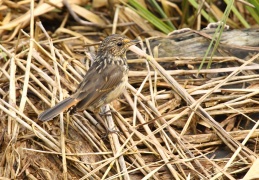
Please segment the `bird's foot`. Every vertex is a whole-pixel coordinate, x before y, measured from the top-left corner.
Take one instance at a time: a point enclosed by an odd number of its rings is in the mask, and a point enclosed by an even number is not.
[[[113,128],[108,128],[107,127],[106,132],[102,137],[103,139],[107,138],[109,134],[114,133],[116,133],[118,136],[121,132],[120,131],[115,129],[115,127]]]

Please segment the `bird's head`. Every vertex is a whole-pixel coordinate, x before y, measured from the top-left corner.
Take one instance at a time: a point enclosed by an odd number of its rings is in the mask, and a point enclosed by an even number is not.
[[[115,34],[114,34],[105,38],[99,47],[98,51],[98,55],[104,54],[108,54],[107,53],[113,56],[124,56],[129,47],[133,45],[138,43],[140,41],[136,40],[132,40],[127,37],[123,35]]]

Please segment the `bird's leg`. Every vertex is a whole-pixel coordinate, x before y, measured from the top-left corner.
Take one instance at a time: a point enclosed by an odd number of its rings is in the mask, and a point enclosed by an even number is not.
[[[115,127],[111,128],[108,127],[108,126],[103,120],[99,114],[96,114],[97,119],[100,121],[101,121],[101,122],[108,132],[113,133],[120,132],[117,130],[115,130]],[[111,116],[111,114],[107,115],[105,116]]]
[[[103,137],[105,137],[110,133],[119,133],[121,132],[117,130],[116,131],[115,126],[111,128],[104,122],[103,123],[103,124],[106,129],[107,130],[105,136]],[[100,113],[106,117],[106,118],[111,118],[112,115],[111,112],[115,112],[117,111],[109,110],[105,111],[106,108],[101,110],[104,110],[104,112]],[[96,114],[96,116],[98,119],[102,119],[100,114]],[[108,123],[108,119],[107,120]]]
[[[115,129],[115,127],[111,128],[109,128],[107,124],[103,121],[103,119],[99,114],[98,112],[96,115],[96,117],[98,121],[99,122],[105,127],[106,131],[102,137],[102,138],[106,138],[110,133],[122,133],[120,131]],[[111,114],[107,115],[110,116],[111,116]]]

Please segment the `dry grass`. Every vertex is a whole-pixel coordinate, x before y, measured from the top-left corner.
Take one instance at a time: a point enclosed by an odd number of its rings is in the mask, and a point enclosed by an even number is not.
[[[247,178],[256,176],[258,160],[258,115],[259,111],[258,94],[258,54],[253,54],[246,60],[235,57],[216,57],[212,60],[218,65],[211,69],[201,69],[199,77],[197,68],[203,58],[193,57],[168,57],[154,58],[146,54],[157,57],[156,48],[151,50],[148,39],[146,39],[147,53],[135,47],[130,48],[142,58],[128,60],[131,68],[128,89],[119,99],[112,102],[112,106],[105,106],[104,112],[110,109],[117,112],[112,115],[97,117],[86,111],[72,115],[64,113],[54,120],[43,124],[37,120],[38,114],[66,97],[75,90],[88,68],[98,43],[110,33],[123,33],[134,39],[140,35],[142,39],[155,36],[166,37],[125,4],[109,4],[110,9],[98,7],[103,1],[94,1],[91,5],[99,9],[95,12],[81,7],[84,1],[70,1],[70,9],[86,19],[79,24],[64,9],[61,1],[42,2],[34,5],[34,1],[21,1],[16,4],[9,0],[0,6],[2,25],[0,29],[1,36],[0,103],[1,116],[0,127],[0,176],[12,179],[164,179],[233,179],[242,178],[248,171]],[[119,130],[119,134],[113,133],[104,138],[105,131],[104,124]],[[178,70],[166,70],[162,65],[173,61]],[[174,7],[167,0],[167,7]]]

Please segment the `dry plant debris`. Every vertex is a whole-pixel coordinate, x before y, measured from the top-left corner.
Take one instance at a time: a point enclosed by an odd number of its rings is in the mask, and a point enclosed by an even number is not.
[[[0,101],[0,176],[12,179],[166,179],[237,179],[246,175],[245,179],[258,176],[256,165],[258,161],[258,116],[259,112],[258,93],[258,51],[258,30],[251,30],[254,36],[249,35],[242,46],[246,56],[241,58],[235,54],[236,44],[222,41],[210,69],[197,70],[202,61],[202,56],[195,56],[196,49],[198,40],[190,38],[203,36],[199,30],[193,35],[188,32],[167,36],[157,30],[128,6],[121,6],[116,1],[114,15],[103,6],[104,1],[93,1],[92,7],[101,8],[96,13],[81,7],[89,1],[68,1],[66,7],[83,19],[83,25],[74,20],[61,1],[43,1],[37,2],[24,0],[19,2],[5,1],[1,6],[1,23],[0,32],[1,36]],[[106,36],[115,32],[125,34],[133,39],[141,34],[143,39],[156,36],[156,38],[148,38],[141,44],[141,48],[154,56],[149,56],[136,47],[131,48],[138,56],[129,53],[130,72],[128,89],[120,98],[104,108],[104,112],[111,109],[112,113],[98,118],[86,111],[74,114],[64,113],[54,120],[43,124],[37,120],[38,115],[44,110],[68,96],[75,89],[90,65],[99,42]],[[118,129],[121,133],[117,134],[113,133],[103,138],[105,131],[103,123],[106,123],[109,127]],[[199,49],[206,49],[211,40],[206,38],[201,41]],[[179,55],[166,53],[175,48]],[[227,31],[222,34],[228,40]],[[180,39],[182,48],[179,48]]]

